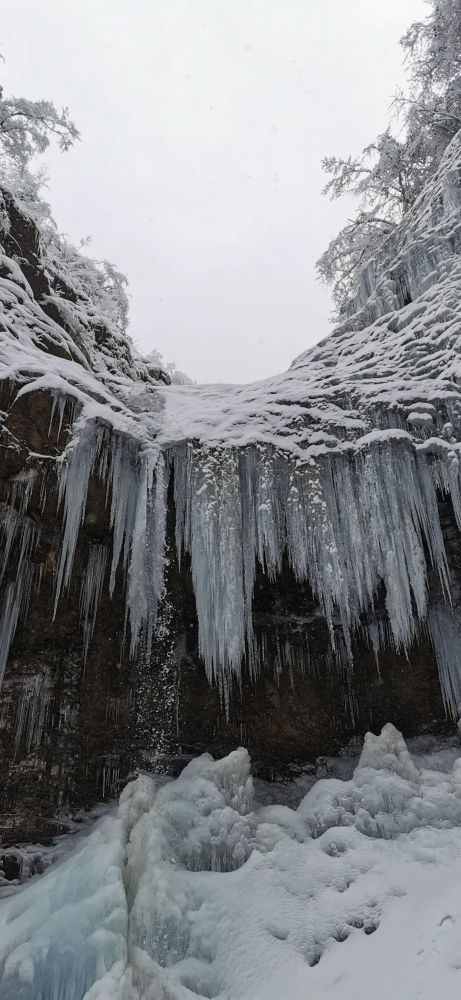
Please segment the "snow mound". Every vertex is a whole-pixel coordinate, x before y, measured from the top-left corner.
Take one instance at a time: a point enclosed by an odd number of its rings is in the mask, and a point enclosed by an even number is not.
[[[399,732],[387,725],[379,736],[368,735],[352,780],[319,780],[295,811],[279,805],[261,806],[254,801],[248,754],[242,749],[217,762],[206,755],[191,762],[178,779],[166,783],[143,774],[124,789],[118,808],[102,819],[67,858],[0,905],[0,994],[3,1000],[199,1000],[299,1000],[305,996],[326,996],[343,1000],[365,994],[358,987],[361,976],[369,994],[384,999],[392,988],[395,999],[451,997],[461,963],[458,928],[461,921],[461,757],[432,749],[430,771],[410,755]]]

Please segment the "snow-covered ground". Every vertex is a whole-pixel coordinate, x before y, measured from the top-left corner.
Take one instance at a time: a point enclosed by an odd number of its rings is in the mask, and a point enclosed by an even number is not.
[[[360,996],[386,1000],[445,1000],[458,993],[461,971],[461,749],[449,741],[438,749],[431,741],[417,740],[410,753],[398,731],[388,724],[379,737],[369,734],[351,778],[330,777],[316,781],[296,808],[261,802],[262,783],[255,794],[247,751],[240,749],[216,763],[207,754],[190,763],[178,779],[167,782],[143,775],[125,787],[119,806],[103,817],[66,857],[0,904],[1,1000],[191,1000],[208,997],[223,1000],[356,1000]],[[290,793],[292,799],[310,779],[300,778]],[[339,774],[350,765],[346,759],[338,763]]]

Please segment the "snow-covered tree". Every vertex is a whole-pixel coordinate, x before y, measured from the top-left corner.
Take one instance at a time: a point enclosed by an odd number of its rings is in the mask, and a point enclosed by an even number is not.
[[[86,298],[92,305],[92,309],[114,329],[121,334],[127,336],[129,307],[129,300],[127,292],[128,278],[107,260],[95,260],[83,253],[81,248],[75,247],[65,236],[58,233],[52,220],[47,220],[47,224],[41,227],[44,258],[49,272],[58,285],[62,276],[79,298]],[[83,240],[82,245],[86,245],[91,241]]]
[[[23,97],[5,96],[3,87],[0,82],[0,180],[19,197],[26,209],[33,215],[37,222],[45,221],[51,217],[50,209],[43,197],[42,191],[46,181],[44,168],[37,165],[36,157],[43,153],[54,139],[62,151],[67,151],[79,138],[79,132],[66,107],[59,111],[52,102],[43,100],[32,101]]]
[[[408,59],[410,80],[414,92],[423,98],[425,93],[437,89],[447,97],[447,104],[452,104],[451,112],[457,114],[459,110],[459,89],[458,84],[461,73],[461,0],[431,0],[432,11],[427,19],[413,23],[401,39],[401,44]]]
[[[407,143],[398,141],[391,133],[389,127],[385,132],[363,150],[359,157],[343,159],[336,157],[325,157],[322,162],[323,170],[331,176],[324,188],[324,193],[336,198],[345,193],[351,193],[360,197],[363,208],[367,207],[373,214],[379,216],[384,212],[388,218],[399,217],[409,208],[419,190],[418,178],[414,162],[414,151],[409,149]]]
[[[423,150],[420,156],[428,176],[438,164],[446,147],[461,126],[461,0],[431,0],[432,14],[423,21],[413,23],[401,39],[401,44],[405,55],[409,78],[409,94],[401,92],[396,96],[396,103],[403,115],[406,127],[407,141],[412,146]]]
[[[416,168],[415,153],[406,143],[398,141],[388,129],[355,158],[325,157],[322,163],[323,169],[330,177],[322,192],[334,199],[350,193],[359,199],[359,208],[354,218],[349,220],[340,232],[330,243],[327,249],[317,263],[317,270],[322,280],[332,285],[334,302],[339,309],[351,293],[361,268],[370,255],[393,229],[410,206],[422,187],[423,179]]]
[[[322,166],[329,177],[323,192],[335,199],[347,193],[358,198],[357,212],[330,244],[317,263],[319,277],[332,287],[334,301],[340,313],[355,286],[361,269],[417,198],[426,182],[437,167],[448,144],[461,126],[461,0],[431,0],[431,13],[426,20],[412,24],[401,40],[408,70],[409,85],[407,91],[398,93],[393,104],[398,114],[399,138],[388,128],[357,157],[325,157]]]
[[[83,240],[80,247],[74,246],[65,235],[58,232],[50,207],[43,196],[43,189],[46,185],[46,172],[37,162],[37,157],[45,152],[53,139],[57,141],[59,148],[66,153],[79,138],[79,132],[65,107],[60,112],[52,102],[43,100],[32,101],[22,97],[6,97],[0,84],[0,185],[12,192],[23,208],[34,219],[39,231],[43,258],[52,287],[59,292],[63,288],[77,299],[85,302],[85,314],[96,324],[102,322],[129,340],[128,327],[129,302],[126,276],[109,260],[94,260],[81,250],[91,240]],[[150,359],[168,372],[173,382],[186,383],[192,381],[172,363],[165,363],[159,352],[153,351]],[[2,214],[0,197],[0,240],[3,227],[9,226],[7,216]]]
[[[332,287],[333,300],[339,311],[352,293],[361,269],[374,252],[395,227],[395,223],[378,218],[368,211],[359,211],[354,219],[350,219],[328,246],[327,249],[317,262],[317,271],[322,281]]]
[[[52,139],[56,139],[62,151],[67,151],[79,137],[78,129],[70,118],[66,107],[59,112],[52,102],[42,100],[32,101],[22,97],[5,97],[4,88],[0,82],[0,183],[11,191],[37,223],[55,229],[50,207],[43,197],[43,189],[46,185],[47,176],[44,168],[36,158],[47,149]]]
[[[177,384],[193,384],[193,380],[185,373],[178,368],[175,362],[166,362],[162,354],[158,350],[154,349],[145,357],[150,361],[157,365],[161,369],[165,370],[170,377],[172,383]]]
[[[79,132],[70,117],[66,107],[59,112],[53,103],[45,100],[31,101],[21,97],[4,98],[3,87],[0,85],[0,147],[2,155],[21,168],[28,167],[34,156],[44,152],[49,145],[52,138],[56,139],[62,151],[67,151],[79,137]]]
[[[0,85],[0,182],[12,192],[39,227],[44,258],[51,278],[57,285],[64,280],[76,293],[91,302],[93,311],[123,335],[127,332],[129,303],[126,289],[127,279],[110,261],[94,261],[70,243],[68,239],[58,233],[50,208],[43,196],[43,189],[46,184],[46,175],[43,167],[37,166],[36,157],[45,152],[52,140],[56,140],[61,150],[67,152],[79,137],[79,133],[66,108],[59,111],[52,102],[43,100],[33,101],[20,97],[4,97],[3,89]]]

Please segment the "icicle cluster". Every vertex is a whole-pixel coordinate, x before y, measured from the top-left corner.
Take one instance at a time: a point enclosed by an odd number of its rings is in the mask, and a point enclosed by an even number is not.
[[[446,712],[454,719],[459,719],[461,715],[461,616],[449,607],[438,605],[429,609],[428,618],[428,627],[437,660],[442,696]]]
[[[24,679],[22,683],[17,710],[15,742],[15,758],[19,753],[22,745],[24,745],[27,753],[40,746],[49,706],[51,691],[50,679],[41,675],[34,675]]]
[[[148,652],[152,638],[152,626],[158,601],[163,591],[164,543],[166,511],[166,482],[163,470],[163,458],[154,449],[144,449],[131,437],[113,431],[96,421],[91,421],[78,427],[61,467],[59,497],[64,509],[64,530],[56,583],[55,612],[61,593],[68,587],[71,577],[80,525],[84,519],[90,475],[95,474],[105,486],[107,502],[110,506],[110,523],[113,533],[112,556],[108,591],[112,595],[115,585],[117,569],[120,563],[127,582],[127,609],[129,614],[132,654],[143,641]],[[100,598],[105,568],[105,557],[93,548],[81,597],[81,603],[85,634],[85,651],[88,647]]]
[[[119,565],[126,584],[126,604],[132,651],[149,654],[159,601],[164,594],[166,510],[168,481],[173,475],[178,557],[185,551],[190,554],[199,626],[199,648],[210,682],[216,683],[227,706],[233,681],[239,682],[244,661],[254,674],[258,664],[252,622],[252,603],[257,563],[271,580],[281,573],[285,557],[297,580],[309,582],[328,624],[332,648],[338,661],[351,660],[354,635],[363,636],[364,627],[376,652],[390,641],[396,649],[408,650],[428,615],[428,560],[438,573],[441,593],[449,606],[449,577],[437,503],[437,489],[451,495],[458,522],[461,526],[461,499],[458,462],[451,449],[430,453],[403,441],[378,440],[354,451],[332,451],[305,462],[270,445],[210,448],[197,444],[180,445],[163,454],[96,420],[75,422],[72,438],[61,463],[59,495],[63,510],[63,536],[56,582],[56,602],[70,583],[80,524],[84,521],[90,475],[94,475],[103,483],[112,535],[112,555],[104,545],[91,545],[80,597],[85,659],[107,573],[108,589],[112,595]],[[3,671],[19,613],[30,586],[30,554],[36,542],[36,531],[25,515],[11,508],[3,520],[5,567],[13,544],[18,544],[17,574],[3,588],[0,665]],[[461,697],[461,677],[445,627],[434,612],[428,622],[437,656],[446,708],[454,715]],[[372,630],[363,621],[384,586],[388,623]]]
[[[308,580],[323,609],[334,649],[342,639],[350,656],[353,632],[359,628],[361,615],[373,606],[380,584],[384,584],[392,640],[396,648],[408,649],[427,610],[427,575],[425,547],[439,575],[443,591],[448,595],[449,583],[445,552],[437,508],[436,484],[426,457],[404,445],[378,444],[348,457],[334,454],[306,465],[270,448],[216,449],[212,454],[205,448],[189,446],[174,454],[174,474],[177,521],[177,548],[190,551],[199,625],[200,649],[210,679],[217,679],[226,697],[232,677],[239,679],[243,658],[253,663],[252,600],[257,560],[272,580],[281,572],[285,553],[298,581]]]
[[[437,488],[451,493],[460,524],[461,512],[458,471],[449,455],[428,456],[405,443],[380,441],[353,452],[327,454],[305,463],[268,445],[213,449],[191,444],[176,447],[164,456],[158,450],[142,448],[135,440],[93,420],[77,427],[61,468],[60,495],[64,510],[64,532],[57,577],[56,602],[70,580],[80,524],[84,518],[90,474],[94,474],[104,483],[113,537],[108,591],[113,592],[119,563],[126,579],[126,603],[131,635],[131,651],[150,650],[158,603],[164,592],[166,497],[169,476],[173,472],[177,551],[190,553],[199,627],[199,648],[210,682],[216,682],[227,705],[233,680],[239,682],[243,663],[257,670],[252,622],[252,602],[257,563],[272,580],[281,572],[284,555],[299,582],[308,580],[327,620],[332,646],[339,658],[351,658],[353,635],[363,633],[363,615],[373,607],[380,587],[384,584],[389,627],[375,630],[371,638],[375,652],[390,640],[397,649],[408,650],[427,615],[427,556],[438,574],[443,595],[449,600],[449,577],[437,505]],[[80,595],[86,656],[104,583],[108,553],[104,546],[90,546],[88,567]],[[439,669],[447,707],[454,712],[453,674],[433,626],[434,646],[443,663]]]
[[[0,551],[1,555],[0,578],[0,685],[1,685],[6,667],[11,644],[14,637],[19,618],[26,616],[33,579],[34,569],[32,560],[39,538],[39,530],[26,513],[32,487],[32,479],[27,476],[16,480],[12,483],[7,501],[0,511]]]
[[[82,584],[80,602],[81,614],[83,622],[84,657],[85,664],[87,658],[89,645],[93,634],[98,610],[103,589],[107,558],[107,549],[105,545],[90,545],[86,572]]]
[[[84,516],[89,477],[94,471],[105,484],[114,536],[109,588],[112,593],[119,561],[127,577],[127,606],[133,653],[143,638],[149,650],[158,602],[164,589],[166,493],[169,470],[173,468],[177,550],[190,552],[199,626],[199,647],[210,681],[216,682],[227,704],[233,679],[240,680],[243,661],[255,670],[252,601],[257,562],[272,580],[281,572],[284,554],[299,581],[308,580],[319,601],[329,627],[332,648],[351,656],[353,634],[362,628],[361,618],[374,604],[379,588],[384,584],[389,627],[381,633],[398,648],[408,650],[427,614],[427,553],[439,576],[442,592],[449,598],[449,578],[437,504],[437,487],[451,493],[461,522],[457,471],[445,457],[430,458],[407,445],[382,442],[346,455],[330,454],[306,464],[268,446],[209,449],[191,444],[174,449],[165,459],[156,451],[143,451],[131,439],[92,422],[81,429],[71,445],[60,479],[65,515],[64,535],[58,578],[57,597],[70,578],[79,526]],[[103,584],[107,553],[99,546],[92,548],[82,594],[85,651],[87,649]],[[441,679],[448,693],[447,671],[441,667]],[[379,630],[374,638],[377,652],[383,641]],[[453,707],[453,696],[446,694],[447,705]]]

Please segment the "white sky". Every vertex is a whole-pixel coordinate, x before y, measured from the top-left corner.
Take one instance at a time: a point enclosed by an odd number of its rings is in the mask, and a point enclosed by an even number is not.
[[[111,259],[130,278],[131,334],[142,352],[155,347],[198,381],[246,381],[284,370],[296,355],[329,332],[330,295],[315,280],[314,263],[347,215],[347,206],[320,198],[322,155],[356,153],[385,126],[392,95],[403,76],[398,39],[410,22],[428,13],[422,0],[124,0],[16,0],[7,6],[4,0],[0,40],[7,64],[1,68],[6,92],[33,98],[46,97],[69,107],[83,139],[69,154],[47,153],[50,180],[49,197],[60,229],[75,241],[92,234],[91,255]]]

